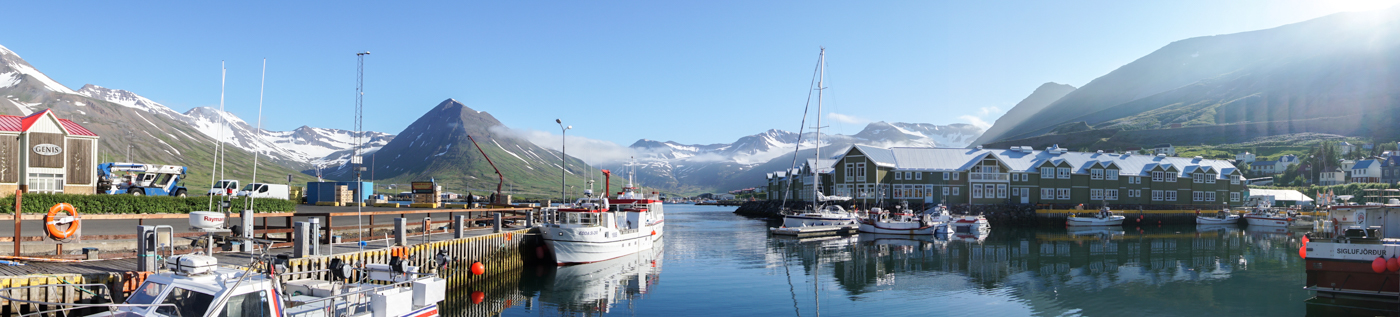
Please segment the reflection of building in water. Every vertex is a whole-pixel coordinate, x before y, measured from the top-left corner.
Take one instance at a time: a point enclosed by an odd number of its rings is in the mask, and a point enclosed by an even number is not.
[[[823,246],[820,259],[816,258],[815,245],[797,245],[783,244],[781,248],[770,248],[770,252],[783,252],[792,258],[799,259],[810,269],[815,262],[831,268],[838,283],[852,295],[911,286],[950,285],[949,289],[1016,287],[1033,294],[1063,287],[1073,287],[1079,290],[1096,291],[1128,283],[1160,285],[1175,281],[1203,281],[1229,278],[1235,271],[1245,269],[1249,262],[1259,260],[1256,254],[1275,262],[1286,260],[1287,255],[1269,246],[1289,243],[1294,237],[1286,235],[1248,235],[1240,231],[1219,230],[1200,232],[1125,233],[1121,231],[1057,233],[1053,234],[1007,231],[979,243],[931,237],[886,236],[861,234],[857,243],[838,248]],[[920,272],[948,273],[952,274],[925,274]]]
[[[663,239],[657,239],[653,248],[615,259],[600,262],[558,267],[551,278],[543,280],[538,295],[541,304],[552,306],[564,313],[606,313],[611,311],[612,305],[624,300],[629,301],[641,298],[658,283],[664,251]]]

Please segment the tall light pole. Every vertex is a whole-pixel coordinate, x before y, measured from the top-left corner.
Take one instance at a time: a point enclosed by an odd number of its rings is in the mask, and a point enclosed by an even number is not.
[[[362,216],[363,200],[359,197],[362,197],[363,186],[361,176],[364,169],[361,154],[363,142],[362,137],[363,99],[363,58],[371,52],[365,51],[357,53],[357,74],[356,99],[354,123],[355,137],[355,147],[351,158],[351,162],[356,179],[355,198],[351,200],[357,203],[357,234],[363,233]],[[360,244],[361,252],[364,248],[364,244]]]
[[[561,119],[556,119],[556,123],[561,127],[561,203],[567,203],[565,179],[566,175],[566,132],[573,127],[571,126],[563,126]]]

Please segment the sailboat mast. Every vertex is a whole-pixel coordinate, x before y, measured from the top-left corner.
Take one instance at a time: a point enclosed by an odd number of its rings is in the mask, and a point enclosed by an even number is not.
[[[816,125],[815,148],[816,152],[813,157],[817,158],[811,167],[813,180],[813,206],[814,210],[819,202],[819,194],[820,180],[818,172],[821,157],[820,150],[822,106],[824,85],[824,74],[825,70],[824,57],[824,46],[819,54],[819,62],[820,68],[817,88],[818,92],[818,109],[816,117]]]

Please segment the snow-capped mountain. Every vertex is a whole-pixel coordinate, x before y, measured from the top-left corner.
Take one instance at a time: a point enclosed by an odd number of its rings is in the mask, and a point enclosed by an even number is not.
[[[805,133],[799,138],[798,133],[773,129],[758,134],[746,136],[727,144],[692,145],[643,139],[633,143],[630,147],[638,152],[638,180],[649,186],[657,186],[664,189],[685,192],[720,189],[732,182],[752,183],[753,179],[737,180],[745,171],[777,159],[791,161],[792,155],[799,147],[810,152],[815,147],[816,134],[811,132]],[[821,135],[823,154],[858,144],[882,147],[965,147],[984,131],[970,124],[937,125],[924,123],[875,122],[869,124],[861,131],[853,135]]]
[[[349,150],[354,146],[353,131],[308,127],[304,126],[291,131],[271,131],[257,129],[233,114],[209,107],[198,107],[181,114],[163,105],[129,91],[106,88],[89,84],[75,93],[92,98],[110,102],[140,111],[134,113],[149,124],[156,126],[142,114],[167,117],[186,123],[208,138],[226,141],[227,145],[247,151],[265,154],[276,160],[284,160],[292,163],[314,165],[338,165],[349,159],[347,155],[336,155],[337,152]],[[372,152],[387,143],[393,136],[389,134],[369,131],[364,134],[366,152]]]

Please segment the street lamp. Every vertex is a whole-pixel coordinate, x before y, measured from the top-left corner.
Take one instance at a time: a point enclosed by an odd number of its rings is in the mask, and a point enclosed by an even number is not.
[[[556,123],[561,127],[561,203],[567,203],[565,179],[566,175],[566,156],[565,152],[566,148],[566,132],[572,128],[572,126],[563,126],[561,119],[556,119]]]

